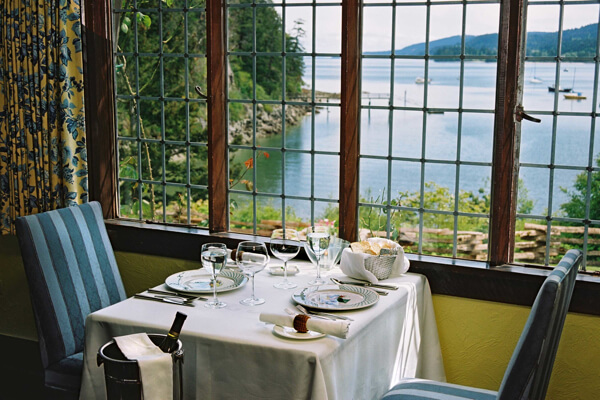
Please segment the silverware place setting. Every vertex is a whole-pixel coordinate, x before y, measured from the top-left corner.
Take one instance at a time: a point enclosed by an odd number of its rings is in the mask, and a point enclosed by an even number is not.
[[[194,307],[195,305],[192,303],[185,300],[167,297],[159,297],[151,296],[140,294],[135,294],[133,297],[137,299],[145,300],[154,301],[173,304],[184,306]]]
[[[199,300],[204,301],[209,300],[205,297],[175,292],[163,290],[152,289],[148,289],[147,292],[161,295],[166,295],[178,297],[183,299],[192,300]]]
[[[194,300],[199,300],[204,301],[208,298],[197,296],[177,293],[152,289],[148,289],[145,293],[136,293],[133,297],[138,299],[154,301],[173,304],[185,306],[194,307],[195,305],[193,304]]]

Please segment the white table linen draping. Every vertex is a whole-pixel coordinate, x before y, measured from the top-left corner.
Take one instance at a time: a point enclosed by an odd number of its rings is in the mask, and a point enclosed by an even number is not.
[[[295,306],[290,294],[305,287],[315,274],[315,268],[309,263],[291,261],[300,268],[300,274],[288,278],[299,284],[297,289],[283,290],[272,287],[283,277],[269,275],[266,270],[256,275],[256,296],[266,298],[266,304],[252,307],[242,305],[238,302],[251,294],[251,282],[239,289],[219,294],[219,298],[228,305],[221,309],[208,309],[198,300],[194,308],[131,298],[91,314],[87,317],[82,386],[80,396],[82,400],[105,399],[104,369],[96,365],[96,355],[99,348],[114,337],[140,332],[166,333],[178,309],[188,315],[180,336],[185,354],[183,373],[185,399],[314,399],[347,400],[378,399],[402,377],[415,377],[446,381],[429,285],[424,276],[410,273],[383,281],[399,285],[400,289],[380,298],[373,307],[342,313],[353,318],[347,340],[329,336],[313,340],[295,340],[278,337],[272,333],[273,326],[259,321],[260,312],[282,313],[285,307]],[[324,277],[346,277],[336,268],[323,274]]]

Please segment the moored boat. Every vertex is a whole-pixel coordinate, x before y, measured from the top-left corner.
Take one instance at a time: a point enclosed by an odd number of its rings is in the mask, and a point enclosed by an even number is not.
[[[564,94],[564,98],[568,100],[583,100],[588,98],[580,92],[578,92],[576,93]]]
[[[558,89],[559,92],[563,92],[568,93],[572,91],[572,88],[562,88],[560,85]],[[554,83],[553,85],[548,86],[548,91],[550,92],[554,92],[556,91]]]

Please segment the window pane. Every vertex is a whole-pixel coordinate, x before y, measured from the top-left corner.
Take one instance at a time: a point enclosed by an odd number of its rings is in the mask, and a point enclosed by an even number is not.
[[[201,215],[204,211],[191,211],[191,206],[207,211],[207,148],[197,144],[206,142],[206,102],[189,87],[199,86],[206,92],[206,63],[204,51],[206,35],[204,1],[188,4],[184,1],[175,0],[158,8],[158,0],[118,4],[125,11],[112,16],[117,22],[114,59],[117,97],[117,125],[119,160],[119,193],[122,216],[164,222],[206,225],[207,217]]]
[[[228,19],[229,77],[228,81],[229,123],[229,165],[231,189],[230,199],[238,203],[243,200],[246,212],[236,211],[237,215],[243,215],[245,226],[232,220],[231,229],[251,229],[261,235],[270,235],[269,227],[283,225],[284,220],[292,226],[311,224],[317,219],[328,219],[339,214],[337,206],[339,182],[340,105],[341,79],[341,3],[319,2],[296,7],[286,2],[262,2],[251,8],[232,5],[229,9]],[[252,219],[248,204],[252,204]],[[249,195],[240,198],[245,191]]]
[[[377,235],[397,236],[408,251],[474,259],[486,259],[487,253],[487,235],[494,121],[497,46],[500,2],[482,3],[468,1],[462,4],[418,4],[407,2],[364,4],[367,29],[363,29],[360,188],[361,201],[364,209],[377,209],[369,204],[378,203],[382,212],[391,213],[397,206],[400,215],[397,227],[387,223]],[[466,240],[463,235],[473,235],[478,239]],[[361,220],[361,228],[367,229],[369,224]],[[361,218],[368,210],[361,209]],[[394,58],[384,57],[393,52]]]
[[[596,214],[595,200],[598,188],[594,183],[598,178],[598,155],[595,134],[598,88],[597,31],[599,4],[532,4],[527,8],[527,60],[525,64],[524,111],[542,119],[540,124],[523,123],[520,148],[520,157],[518,219],[515,236],[515,260],[544,265],[557,264],[559,256],[571,248],[578,248],[584,251],[584,264],[595,261],[595,246],[592,227],[600,216]]]

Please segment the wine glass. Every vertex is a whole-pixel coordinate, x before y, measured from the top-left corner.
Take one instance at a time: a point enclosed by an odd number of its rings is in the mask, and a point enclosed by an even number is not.
[[[201,261],[203,266],[211,275],[211,283],[213,290],[213,299],[205,303],[205,307],[212,308],[221,308],[226,306],[226,303],[219,301],[217,297],[216,290],[218,282],[217,277],[226,264],[227,256],[228,255],[226,245],[221,243],[207,243],[202,245],[201,250]]]
[[[235,260],[238,266],[246,275],[250,276],[252,283],[252,297],[240,301],[241,304],[251,306],[263,304],[265,300],[261,298],[256,298],[254,288],[254,275],[264,269],[269,261],[268,251],[265,244],[257,242],[247,241],[239,243],[236,251]]]
[[[275,288],[284,289],[289,289],[297,287],[297,283],[289,282],[287,278],[287,261],[298,255],[300,248],[300,243],[298,235],[296,231],[292,229],[274,229],[271,235],[270,248],[274,256],[284,262],[283,270],[284,272],[284,277],[282,281],[273,285]]]
[[[308,282],[311,285],[322,285],[326,283],[320,276],[320,260],[322,256],[329,247],[330,239],[329,228],[321,226],[316,227],[308,227],[307,237],[307,241],[308,245],[315,255],[317,262],[317,274],[316,279]]]

